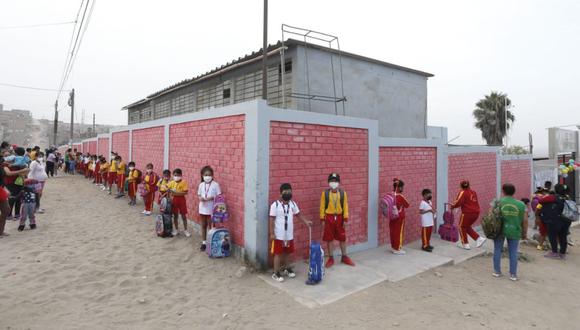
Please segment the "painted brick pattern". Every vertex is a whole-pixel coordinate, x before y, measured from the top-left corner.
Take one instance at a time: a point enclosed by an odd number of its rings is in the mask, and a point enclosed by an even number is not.
[[[79,152],[82,152],[82,143],[74,143],[73,146],[72,150],[73,148],[73,150],[76,149],[78,153]]]
[[[367,217],[368,201],[368,130],[362,129],[282,122],[272,122],[270,126],[270,203],[279,198],[279,188],[281,184],[287,182],[292,184],[294,198],[304,216],[314,222],[313,237],[318,240],[321,236],[321,227],[319,219],[319,205],[322,191],[328,187],[327,179],[330,172],[338,172],[341,176],[341,186],[348,194],[350,216],[346,242],[350,245],[368,241],[368,221]],[[298,219],[294,228],[294,234],[297,258],[308,256],[308,229]]]
[[[474,153],[450,154],[448,160],[448,189],[449,199],[453,200],[457,195],[460,190],[459,183],[462,179],[466,179],[470,181],[471,187],[478,195],[481,211],[480,217],[477,222],[478,225],[482,217],[490,207],[490,203],[496,198],[496,184],[497,180],[496,161],[496,154],[488,152]]]
[[[532,176],[530,162],[529,160],[501,160],[501,181],[502,185],[505,183],[510,183],[514,184],[516,188],[516,192],[515,196],[517,199],[528,198],[532,195]]]
[[[103,155],[108,161],[110,155],[109,148],[109,139],[108,137],[106,138],[98,138],[97,148],[98,148],[97,152],[99,155]]]
[[[89,143],[87,140],[86,142],[82,142],[82,152],[85,153],[89,152]]]
[[[213,167],[216,181],[220,184],[222,191],[225,195],[230,213],[230,221],[226,224],[232,234],[234,244],[244,247],[244,177],[245,119],[244,115],[223,117],[170,125],[169,158],[170,169],[181,168],[190,188],[190,192],[187,198],[189,217],[198,223],[198,208],[197,189],[200,182],[200,169],[207,164]]]
[[[403,193],[410,205],[406,212],[406,221],[404,231],[405,243],[420,239],[421,237],[421,222],[419,213],[419,205],[422,199],[421,193],[423,189],[428,188],[433,192],[433,205],[437,205],[437,176],[437,149],[432,147],[381,147],[379,150],[379,194],[378,198],[383,196],[388,192],[392,191],[394,178],[402,179],[405,184]],[[389,224],[387,219],[383,216],[379,209],[378,228],[378,233],[379,245],[390,244]]]
[[[97,141],[89,141],[88,144],[88,152],[93,155],[97,153]]]
[[[112,150],[111,151],[117,152],[122,158],[125,162],[128,161],[129,155],[129,131],[118,132],[112,133],[112,142],[111,146]]]
[[[133,130],[132,143],[132,161],[136,162],[136,167],[141,170],[144,171],[147,164],[152,162],[155,172],[161,175],[163,168],[164,140],[164,126],[158,126],[160,127],[155,127],[136,130]]]

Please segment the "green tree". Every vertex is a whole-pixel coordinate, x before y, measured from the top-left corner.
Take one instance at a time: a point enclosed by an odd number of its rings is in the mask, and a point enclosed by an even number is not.
[[[513,145],[506,148],[505,147],[501,150],[503,150],[504,154],[515,155],[520,155],[529,154],[529,152],[528,148],[521,146],[517,145]]]
[[[498,92],[491,92],[491,94],[487,95],[476,103],[476,109],[472,112],[475,119],[475,127],[481,130],[483,139],[485,140],[488,145],[502,145],[503,138],[506,136],[506,110],[507,112],[507,129],[509,129],[515,120],[515,117],[512,112],[506,109],[511,106],[511,101],[506,94]]]

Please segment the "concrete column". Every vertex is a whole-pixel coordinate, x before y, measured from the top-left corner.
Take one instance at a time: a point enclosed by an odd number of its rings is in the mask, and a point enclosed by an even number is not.
[[[169,151],[170,143],[169,144],[170,133],[169,135],[170,124],[165,124],[164,127],[164,148],[163,163],[164,169],[169,169]]]
[[[129,139],[128,157],[128,161],[132,161],[132,139],[133,131],[131,128],[129,131]]]
[[[368,179],[368,192],[367,229],[368,238],[367,245],[369,248],[378,246],[378,220],[379,186],[379,147],[378,122],[377,122],[368,129]],[[353,252],[353,248],[348,250]]]
[[[502,153],[501,149],[496,152],[496,197],[497,199],[501,198],[501,188],[502,183],[501,171]]]
[[[246,112],[245,125],[245,156],[244,201],[244,228],[245,244],[244,258],[251,263],[266,269],[268,260],[268,222],[269,166],[270,121],[267,115],[267,106],[265,101],[260,100],[256,104],[256,109]]]
[[[445,210],[444,204],[449,200],[448,177],[449,161],[448,163],[449,156],[448,151],[448,147],[446,143],[447,137],[445,136],[437,146],[437,167],[436,171],[437,197],[437,224],[443,224],[443,214]]]

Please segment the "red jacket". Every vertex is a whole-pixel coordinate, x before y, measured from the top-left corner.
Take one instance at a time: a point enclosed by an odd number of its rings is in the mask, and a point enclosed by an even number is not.
[[[405,219],[406,215],[405,209],[409,207],[410,205],[406,199],[401,193],[397,193],[395,202],[399,213],[399,219]]]
[[[456,208],[461,207],[462,213],[480,213],[480,208],[476,192],[468,188],[469,189],[464,189],[459,192],[455,200],[451,205],[452,208]]]

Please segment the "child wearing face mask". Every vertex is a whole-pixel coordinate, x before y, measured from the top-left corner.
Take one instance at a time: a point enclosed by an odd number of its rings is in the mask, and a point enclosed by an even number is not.
[[[292,186],[288,183],[283,183],[280,188],[280,199],[271,204],[269,215],[270,216],[269,229],[271,245],[270,252],[273,256],[274,268],[274,272],[272,275],[272,279],[278,282],[283,282],[286,275],[289,278],[294,278],[295,274],[289,264],[289,255],[294,252],[293,227],[294,221],[294,217],[298,217],[306,226],[311,226],[312,222],[304,218],[301,214],[297,205],[292,199]]]
[[[127,179],[128,183],[128,195],[130,200],[128,204],[131,206],[135,206],[136,204],[136,196],[138,184],[138,180],[140,176],[139,170],[138,170],[134,167],[136,166],[135,162],[132,161],[128,163],[128,169],[129,171]]]
[[[403,195],[404,185],[404,181],[396,178],[393,181],[393,189],[395,196],[395,205],[399,214],[399,218],[395,219],[389,221],[389,225],[391,245],[393,254],[398,255],[404,255],[407,253],[402,249],[404,238],[404,228],[406,216],[405,209],[407,209],[410,205],[407,200]]]
[[[167,169],[162,172],[162,176],[159,180],[157,184],[157,188],[159,191],[159,195],[157,203],[160,205],[163,198],[163,197],[167,196],[169,190],[168,185],[171,181],[171,171]]]
[[[419,214],[421,215],[422,231],[422,250],[428,252],[432,252],[434,248],[430,244],[430,240],[434,224],[434,220],[436,215],[436,212],[432,204],[432,193],[430,189],[423,189],[422,194],[423,199],[422,200],[419,207]]]
[[[191,236],[187,229],[187,213],[186,196],[188,192],[188,187],[187,182],[182,179],[182,170],[178,168],[173,171],[173,179],[167,186],[168,190],[172,197],[172,211],[174,218],[174,227],[172,233],[174,237],[178,235],[178,223],[179,215],[181,215],[183,223],[184,229],[184,233],[187,238]]]
[[[213,179],[214,171],[210,166],[206,166],[201,169],[201,182],[198,187],[199,208],[199,212],[201,224],[201,231],[202,241],[200,251],[206,251],[206,245],[207,229],[210,224],[213,211],[214,202],[214,198],[222,193],[219,184]]]
[[[115,198],[120,198],[124,196],[124,189],[125,191],[124,185],[126,177],[125,175],[126,169],[126,165],[123,161],[121,156],[116,156],[117,168],[117,187],[118,193]]]
[[[334,265],[333,250],[333,241],[338,240],[342,255],[341,262],[350,266],[355,266],[354,262],[347,256],[346,245],[346,233],[345,228],[349,218],[348,202],[346,192],[338,188],[340,183],[340,177],[338,173],[331,173],[328,177],[328,181],[330,189],[323,190],[320,203],[320,218],[322,225],[323,241],[327,242],[329,258],[326,263],[326,268],[330,268]]]
[[[143,214],[147,216],[151,215],[153,207],[154,197],[155,199],[155,193],[157,189],[157,186],[159,179],[158,175],[153,171],[153,164],[150,163],[146,165],[146,171],[144,181],[144,185],[146,193],[143,197],[145,210],[144,209]]]

